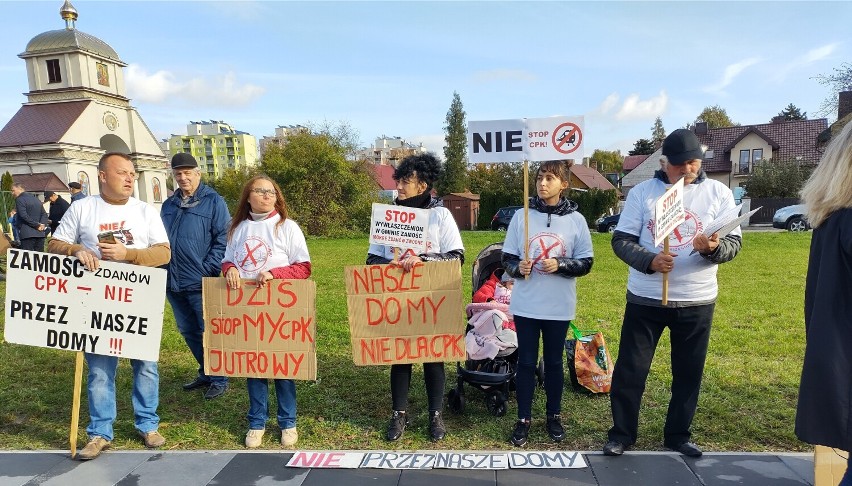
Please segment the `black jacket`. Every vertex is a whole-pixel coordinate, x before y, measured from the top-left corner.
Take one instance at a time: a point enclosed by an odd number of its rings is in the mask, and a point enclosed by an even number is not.
[[[56,201],[51,202],[49,208],[48,218],[50,222],[49,224],[52,234],[59,225],[62,218],[71,204],[60,196],[57,196]]]

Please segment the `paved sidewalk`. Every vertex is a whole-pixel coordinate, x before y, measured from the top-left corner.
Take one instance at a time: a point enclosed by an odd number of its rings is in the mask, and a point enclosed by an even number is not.
[[[589,467],[580,469],[516,469],[492,471],[435,469],[429,470],[343,469],[297,469],[284,467],[293,453],[266,451],[108,451],[95,460],[87,462],[71,460],[68,451],[20,452],[0,452],[0,486],[39,485],[84,486],[154,486],[167,485],[194,486],[217,485],[236,486],[285,484],[291,486],[608,486],[702,486],[754,485],[760,486],[814,485],[813,455],[798,453],[708,453],[696,460],[673,453],[649,452],[629,452],[617,459],[596,453],[582,453]]]

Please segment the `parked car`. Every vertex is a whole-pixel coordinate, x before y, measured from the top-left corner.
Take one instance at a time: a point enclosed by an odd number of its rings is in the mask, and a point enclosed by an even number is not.
[[[510,206],[506,207],[500,208],[493,217],[491,223],[491,229],[498,231],[506,231],[514,213],[518,210],[522,208],[522,206]]]
[[[773,217],[773,228],[787,229],[789,231],[806,231],[811,228],[807,222],[805,207],[804,203],[781,208],[776,211]]]
[[[620,213],[615,215],[605,216],[601,217],[596,221],[597,231],[603,233],[613,233],[619,221],[620,217]]]

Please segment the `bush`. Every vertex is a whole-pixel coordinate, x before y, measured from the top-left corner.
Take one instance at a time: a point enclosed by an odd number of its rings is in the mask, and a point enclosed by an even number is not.
[[[756,198],[797,198],[800,190],[810,175],[812,167],[801,165],[797,160],[784,160],[774,161],[762,160],[755,164],[753,172],[744,185],[749,197]]]
[[[583,215],[586,220],[587,224],[590,228],[594,226],[595,220],[612,208],[616,207],[618,199],[617,191],[613,190],[603,190],[592,188],[587,191],[571,190],[567,197],[578,204],[578,210]]]

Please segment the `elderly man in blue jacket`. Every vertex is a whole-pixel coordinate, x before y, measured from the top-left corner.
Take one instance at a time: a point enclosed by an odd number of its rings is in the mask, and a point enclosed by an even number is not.
[[[195,379],[183,385],[183,389],[187,391],[206,387],[204,398],[214,399],[224,394],[228,387],[227,376],[209,376],[204,373],[202,277],[219,277],[226,244],[227,232],[230,216],[224,199],[213,189],[201,182],[201,174],[194,156],[187,153],[177,153],[171,160],[173,175],[178,188],[162,205],[161,217],[168,234],[172,250],[172,258],[168,265],[167,297],[172,307],[178,329],[199,365],[198,374]]]

